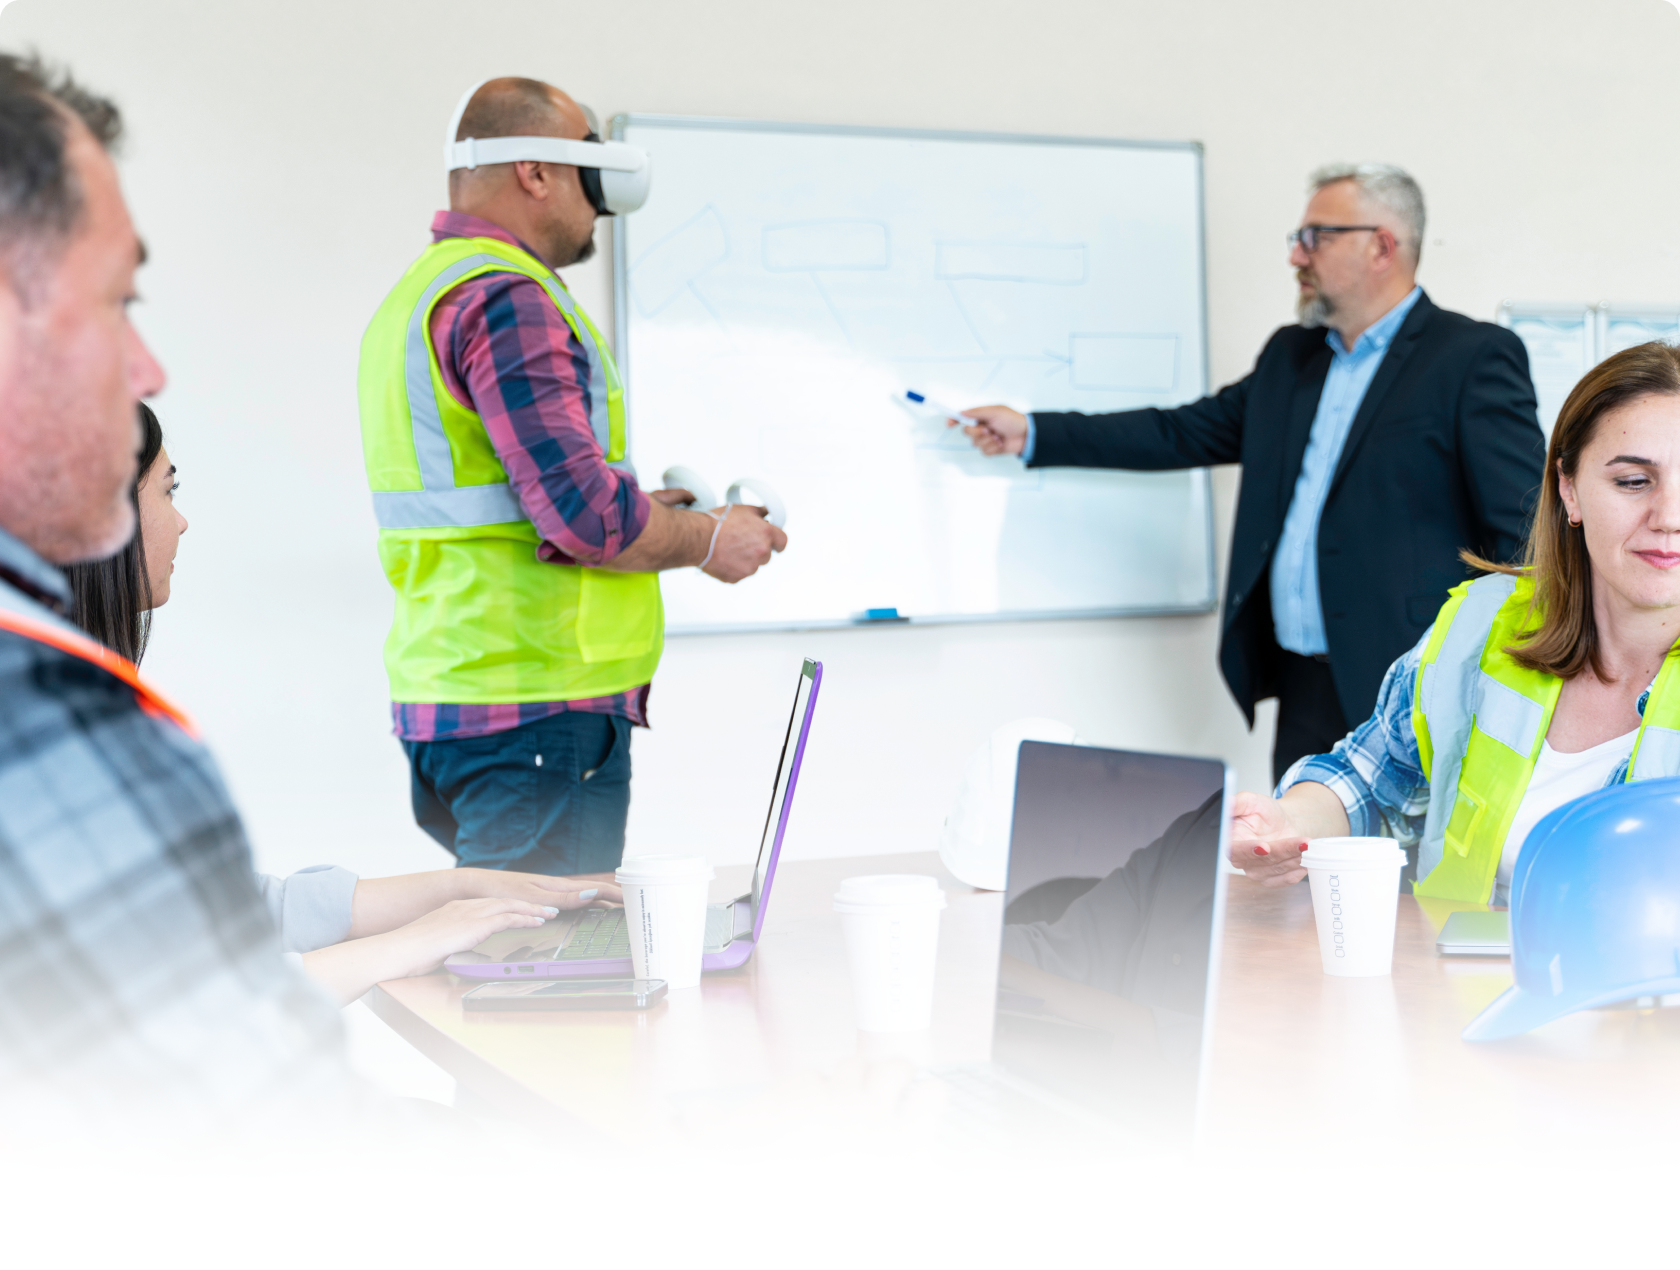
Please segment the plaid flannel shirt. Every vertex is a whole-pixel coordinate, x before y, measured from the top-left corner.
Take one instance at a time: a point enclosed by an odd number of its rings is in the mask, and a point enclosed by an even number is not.
[[[337,1008],[285,956],[253,873],[251,854],[236,812],[209,752],[172,722],[144,712],[131,688],[97,665],[20,634],[0,629],[0,1103],[6,1124],[23,1108],[51,1106],[89,1116],[146,1114],[178,1127],[218,1128],[317,1113],[336,1120],[368,1104],[370,1096],[347,1068]],[[0,531],[0,609],[75,632],[58,614],[69,598],[62,575]]]
[[[1304,757],[1292,766],[1278,784],[1276,794],[1280,797],[1289,787],[1307,780],[1324,784],[1338,796],[1347,811],[1352,836],[1390,836],[1409,848],[1421,840],[1431,792],[1412,722],[1414,693],[1423,652],[1432,633],[1432,628],[1386,672],[1373,715],[1336,744],[1329,754]],[[1626,779],[1628,760],[1624,760],[1605,782],[1607,788]],[[1643,716],[1650,693],[1649,686],[1636,705]]]

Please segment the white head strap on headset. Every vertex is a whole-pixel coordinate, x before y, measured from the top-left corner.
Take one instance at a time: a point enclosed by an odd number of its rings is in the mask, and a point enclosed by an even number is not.
[[[648,195],[651,179],[651,163],[644,149],[624,143],[531,136],[456,139],[467,105],[488,79],[475,83],[461,97],[450,120],[445,143],[446,171],[520,161],[536,161],[572,165],[582,170],[585,190],[599,213],[606,215],[627,214],[641,208]]]

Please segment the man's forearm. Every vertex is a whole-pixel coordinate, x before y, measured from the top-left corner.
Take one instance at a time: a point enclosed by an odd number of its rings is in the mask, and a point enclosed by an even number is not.
[[[655,500],[651,503],[649,518],[641,533],[634,541],[601,567],[622,572],[651,572],[700,564],[705,558],[718,522],[705,513],[667,507]]]

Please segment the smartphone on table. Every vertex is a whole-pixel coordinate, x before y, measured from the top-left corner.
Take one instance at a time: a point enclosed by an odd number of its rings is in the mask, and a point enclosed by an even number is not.
[[[462,997],[462,1007],[468,1011],[636,1010],[647,1009],[665,997],[668,988],[665,979],[573,979],[553,981],[490,982],[474,988]]]

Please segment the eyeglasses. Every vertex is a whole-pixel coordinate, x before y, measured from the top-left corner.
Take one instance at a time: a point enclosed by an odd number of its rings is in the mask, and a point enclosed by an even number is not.
[[[1298,245],[1310,255],[1319,248],[1321,238],[1325,235],[1364,231],[1378,232],[1383,227],[1372,225],[1351,226],[1306,225],[1286,235],[1287,246],[1292,250]]]

